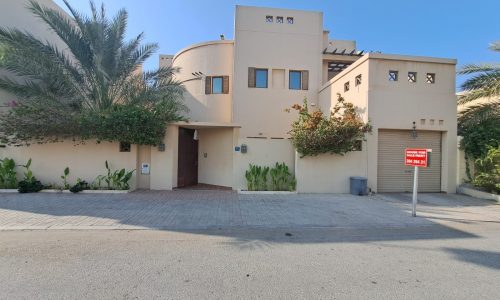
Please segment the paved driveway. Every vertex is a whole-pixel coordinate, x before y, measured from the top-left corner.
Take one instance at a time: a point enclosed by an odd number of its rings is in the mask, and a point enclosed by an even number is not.
[[[346,228],[399,227],[426,226],[445,221],[500,222],[500,206],[493,203],[459,195],[425,194],[420,196],[419,214],[426,217],[410,218],[410,204],[411,196],[407,194],[396,194],[368,196],[364,197],[339,194],[242,195],[229,191],[193,191],[183,190],[166,192],[135,192],[127,194],[0,194],[0,230],[33,229],[177,229],[182,230],[199,229],[256,228],[308,228],[323,227]]]

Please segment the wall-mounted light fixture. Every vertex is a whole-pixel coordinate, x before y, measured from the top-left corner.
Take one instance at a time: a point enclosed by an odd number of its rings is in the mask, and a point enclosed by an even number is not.
[[[165,143],[160,143],[158,146],[158,151],[160,152],[164,152],[165,150]]]
[[[193,139],[196,140],[200,139],[199,138],[198,135],[198,130],[195,130],[193,135]]]
[[[412,132],[412,136],[415,140],[416,139],[418,135],[416,130],[417,126],[416,128],[416,123],[417,122],[413,121]]]

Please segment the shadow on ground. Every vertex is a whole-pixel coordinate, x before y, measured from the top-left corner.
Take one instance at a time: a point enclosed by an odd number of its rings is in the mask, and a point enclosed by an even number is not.
[[[459,248],[444,248],[444,250],[452,254],[458,260],[465,262],[498,270],[500,270],[500,252],[485,251],[479,250],[474,250]]]
[[[0,229],[148,229],[230,237],[242,248],[268,247],[272,243],[321,243],[460,238],[475,238],[475,235],[440,224],[430,218],[418,217],[413,219],[410,215],[410,207],[406,201],[406,195],[395,195],[367,197],[334,194],[254,195],[240,195],[231,191],[182,191],[149,192],[143,191],[126,194],[6,194],[0,195]],[[459,211],[461,207],[471,207],[475,200],[478,208],[492,205],[490,202],[452,196],[434,194],[426,200],[431,204],[422,209],[439,211],[440,207],[456,207]],[[463,216],[456,217],[453,212],[443,210],[437,217],[460,220],[464,220]],[[438,200],[430,202],[432,197]]]

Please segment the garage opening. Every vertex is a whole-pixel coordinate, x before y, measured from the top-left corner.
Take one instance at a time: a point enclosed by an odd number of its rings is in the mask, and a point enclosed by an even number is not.
[[[419,181],[418,192],[441,192],[441,163],[442,133],[438,131],[417,131],[416,135],[410,130],[379,130],[378,141],[378,161],[377,188],[378,192],[412,192],[414,167],[404,166],[404,150],[407,148],[423,148],[432,149],[431,160],[431,166],[427,168],[419,168]]]

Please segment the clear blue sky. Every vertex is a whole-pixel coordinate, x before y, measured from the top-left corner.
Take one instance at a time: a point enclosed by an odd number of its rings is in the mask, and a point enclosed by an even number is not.
[[[158,54],[173,54],[185,46],[198,42],[218,39],[220,34],[224,34],[228,40],[233,38],[234,15],[235,5],[245,5],[310,10],[324,12],[324,29],[330,29],[330,39],[347,39],[356,40],[358,49],[381,51],[385,53],[417,55],[456,58],[459,65],[475,62],[500,62],[500,55],[487,49],[489,43],[500,39],[500,0],[309,0],[284,1],[270,0],[263,1],[249,0],[218,0],[214,1],[196,0],[103,0],[109,16],[113,15],[118,9],[124,7],[129,13],[128,37],[133,37],[144,30],[147,42],[158,42],[161,50],[146,62],[145,69],[157,68],[158,62]],[[89,13],[88,0],[70,0],[71,4],[80,11]],[[64,8],[63,0],[54,0],[58,4]],[[102,0],[95,0],[99,6]],[[458,84],[464,79],[458,77]]]

